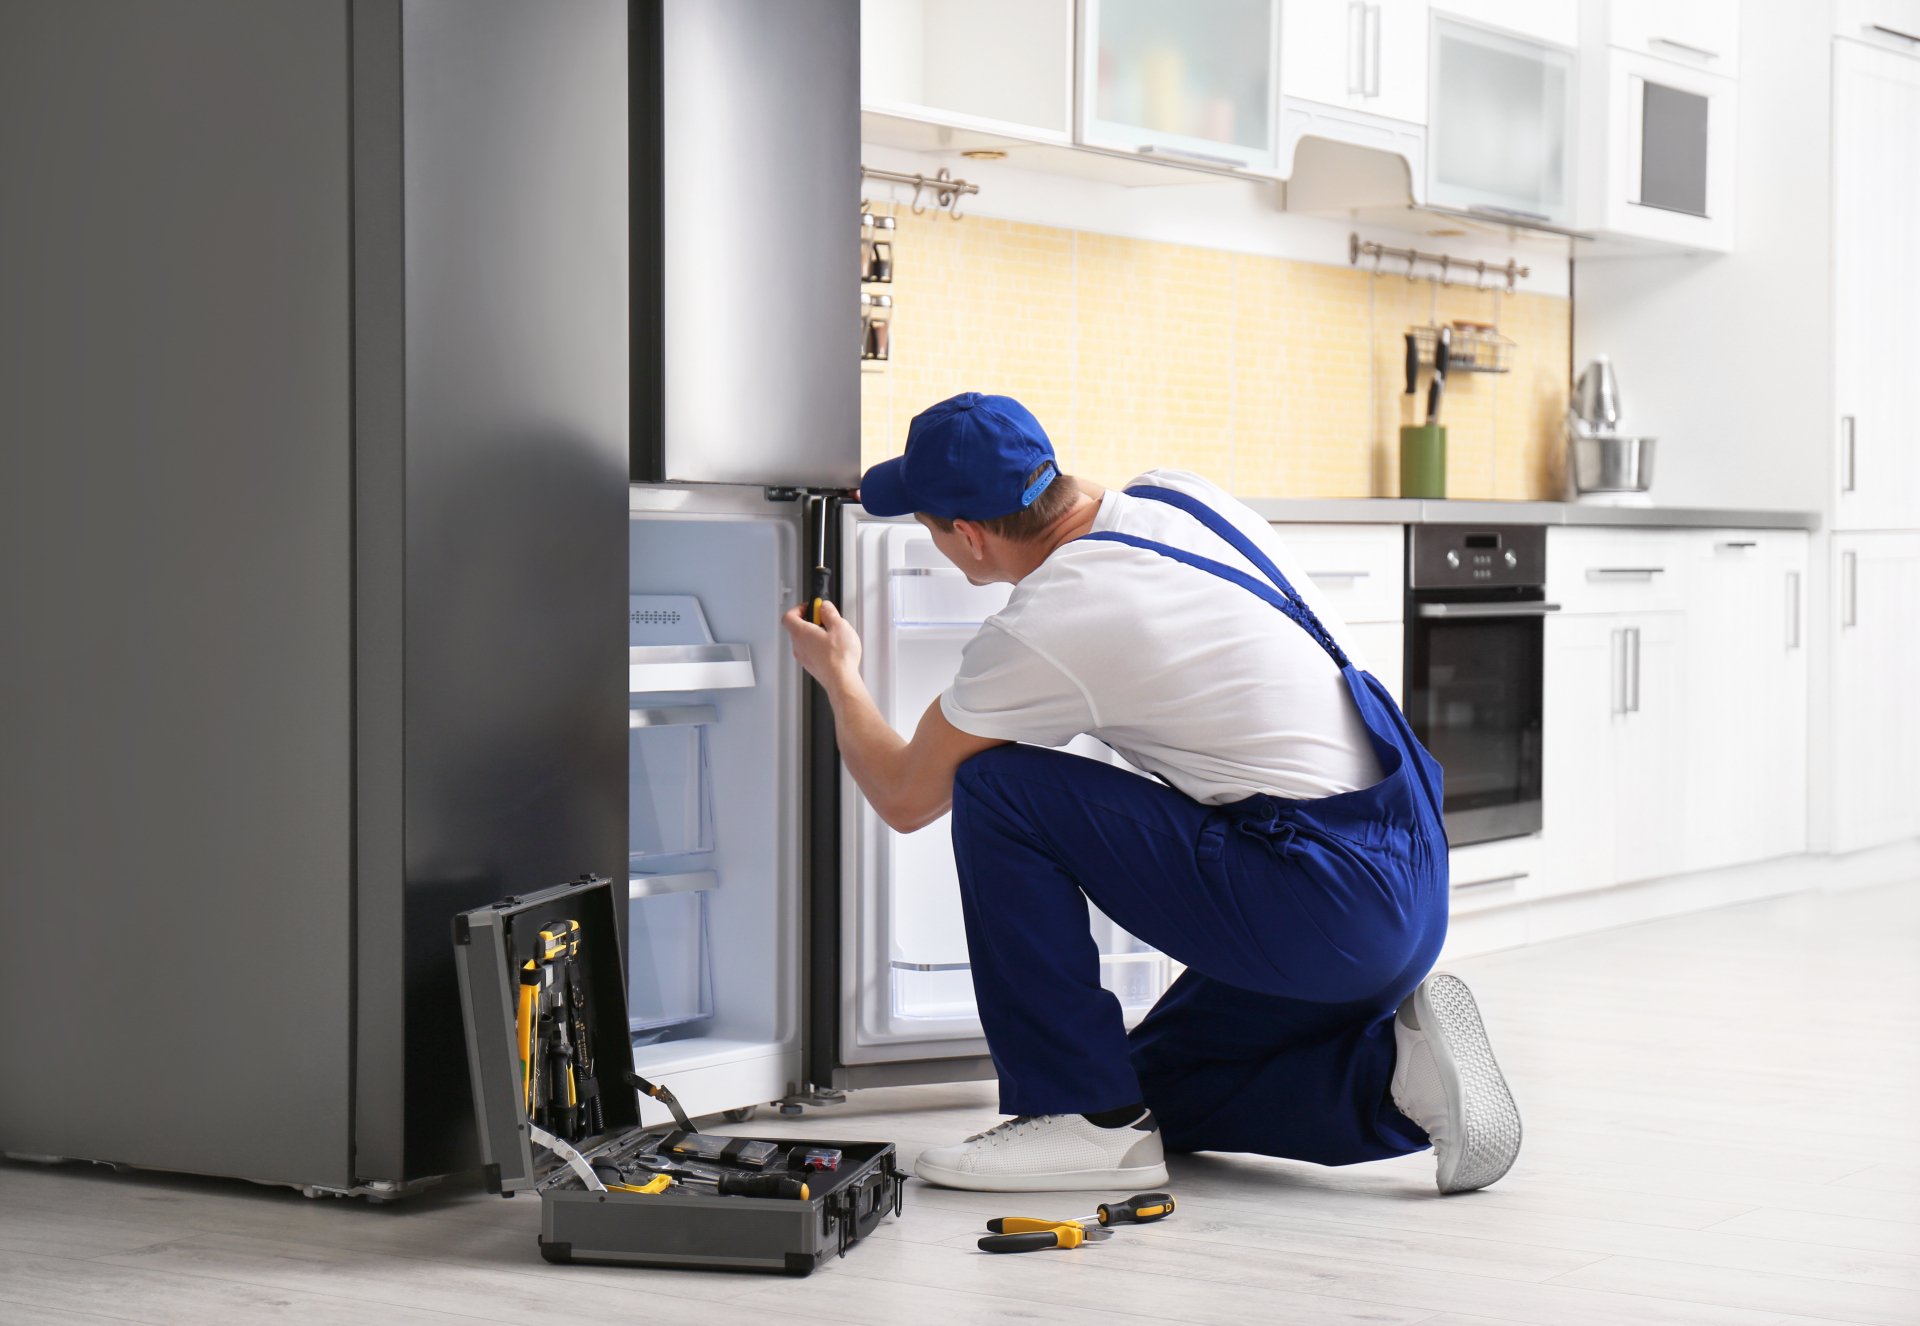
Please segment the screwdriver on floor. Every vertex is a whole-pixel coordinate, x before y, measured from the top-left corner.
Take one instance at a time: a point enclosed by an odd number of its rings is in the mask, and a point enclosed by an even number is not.
[[[979,1240],[977,1247],[987,1252],[1018,1252],[1077,1247],[1086,1241],[1096,1241],[1110,1236],[1114,1225],[1151,1223],[1165,1218],[1176,1209],[1175,1199],[1168,1193],[1136,1194],[1124,1201],[1100,1204],[1092,1214],[1065,1221],[1020,1217],[998,1217],[986,1222],[992,1236]]]

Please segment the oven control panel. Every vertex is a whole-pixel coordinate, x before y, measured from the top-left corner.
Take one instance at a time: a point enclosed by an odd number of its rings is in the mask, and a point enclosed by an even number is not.
[[[1409,590],[1544,586],[1546,530],[1543,526],[1489,526],[1415,525],[1409,529]]]

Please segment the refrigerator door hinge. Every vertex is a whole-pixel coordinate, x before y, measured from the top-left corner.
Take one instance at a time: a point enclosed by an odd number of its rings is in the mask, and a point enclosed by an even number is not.
[[[799,500],[807,493],[804,488],[789,486],[768,486],[763,488],[764,499],[771,502],[794,502]]]

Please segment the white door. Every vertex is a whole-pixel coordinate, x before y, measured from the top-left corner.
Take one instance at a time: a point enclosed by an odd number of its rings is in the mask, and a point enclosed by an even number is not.
[[[1587,224],[1611,231],[1705,251],[1729,251],[1734,241],[1736,127],[1738,83],[1692,66],[1618,49],[1605,51],[1606,119],[1603,196]]]
[[[1914,390],[1920,376],[1920,218],[1920,59],[1846,40],[1834,41],[1833,209],[1836,528],[1893,529],[1920,527],[1920,413],[1915,410]]]
[[[1081,12],[1078,138],[1087,145],[1256,169],[1270,167],[1275,160],[1277,0],[1211,0],[1200,6],[1173,0],[1084,0]]]
[[[1432,109],[1428,135],[1428,201],[1436,205],[1539,222],[1568,224],[1573,214],[1572,131],[1574,60],[1567,50],[1437,17],[1433,25]]]
[[[1739,0],[1606,0],[1608,15],[1607,41],[1611,45],[1702,68],[1729,77],[1737,75],[1739,39]]]
[[[1429,7],[1434,15],[1450,14],[1492,29],[1571,48],[1579,43],[1579,0],[1433,0]]]
[[[1362,108],[1379,116],[1425,125],[1428,117],[1428,7],[1425,0],[1373,0],[1371,7],[1371,74]]]
[[[1285,0],[1282,19],[1279,91],[1286,97],[1424,124],[1427,117],[1427,7],[1423,0]]]
[[[841,778],[838,1086],[985,1076],[987,1051],[977,1014],[957,875],[946,818],[911,834],[896,834],[872,810],[847,774]],[[909,520],[875,520],[850,508],[842,532],[845,567],[842,607],[863,638],[863,678],[894,728],[908,733],[956,673],[963,648],[983,620],[1005,604],[1010,586],[974,586],[939,553],[922,527]],[[1171,960],[1140,942],[1089,906],[1091,924],[1102,955],[1102,983],[1118,997],[1130,1024],[1145,1014],[1176,974]],[[1067,748],[1078,754],[1118,761],[1106,747],[1084,736]]]
[[[1705,870],[1802,851],[1805,846],[1807,681],[1803,606],[1807,535],[1794,531],[1713,531],[1697,537],[1687,577],[1687,695],[1684,760],[1687,818],[1685,869]]]
[[[1529,891],[1539,896],[1603,887],[1615,882],[1615,746],[1625,701],[1621,618],[1609,614],[1549,616],[1544,625],[1543,693],[1542,866]]]
[[[1832,706],[1833,847],[1838,851],[1854,851],[1920,835],[1920,534],[1836,534],[1832,546],[1835,592]]]
[[[1614,751],[1615,877],[1618,883],[1674,875],[1683,869],[1688,815],[1684,769],[1689,755],[1685,738],[1684,614],[1664,611],[1621,618],[1622,713],[1617,723]]]

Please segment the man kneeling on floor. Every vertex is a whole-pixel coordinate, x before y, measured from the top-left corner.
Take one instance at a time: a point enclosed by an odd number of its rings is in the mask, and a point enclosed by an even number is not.
[[[903,456],[873,467],[862,480],[861,504],[876,516],[914,515],[973,584],[1012,583],[1011,598],[966,645],[959,673],[906,741],[887,724],[861,681],[859,636],[829,603],[816,626],[797,609],[785,619],[796,657],[829,694],[845,766],[888,825],[912,833],[950,811],[977,1006],[1011,1121],[920,1157],[917,1173],[930,1183],[979,1190],[1137,1189],[1167,1181],[1163,1151],[1244,1151],[1340,1166],[1434,1147],[1441,1192],[1479,1189],[1503,1176],[1519,1151],[1521,1125],[1469,992],[1457,977],[1429,974],[1447,930],[1448,883],[1440,772],[1381,683],[1352,662],[1342,634],[1270,525],[1194,474],[1151,471],[1120,493],[1060,473],[1042,426],[1014,399],[967,392],[914,418]],[[1188,968],[1130,1035],[1117,999],[1102,987],[1086,902]],[[1055,749],[1083,733],[1098,738],[1155,779]]]

